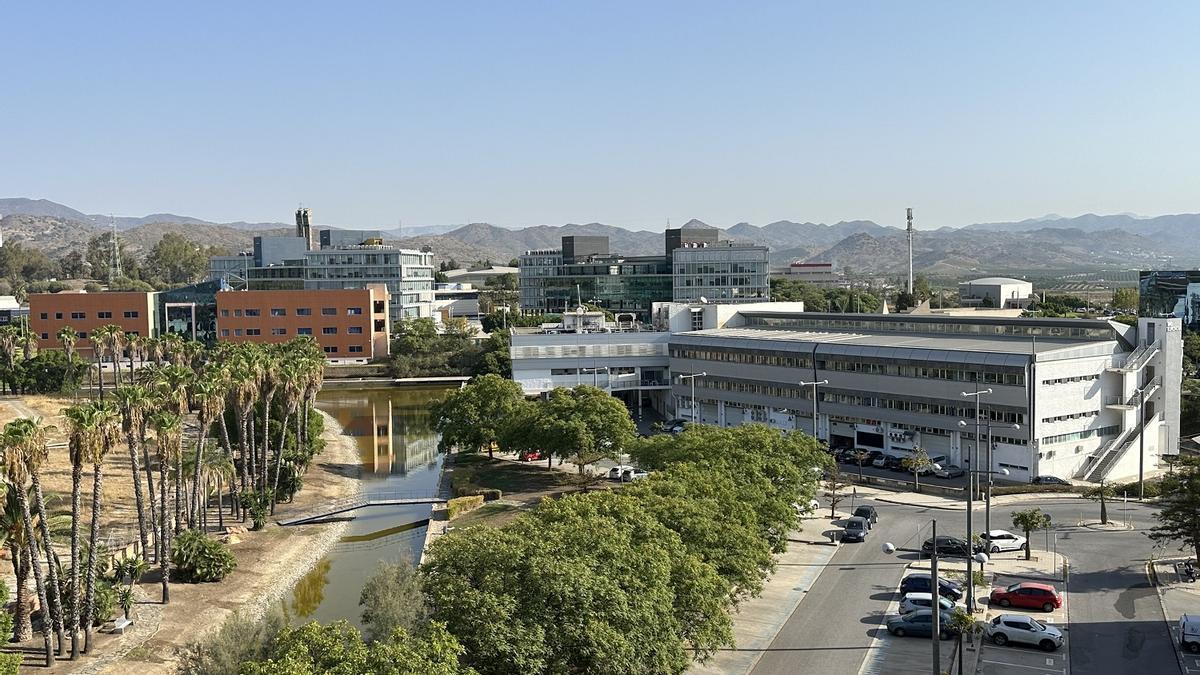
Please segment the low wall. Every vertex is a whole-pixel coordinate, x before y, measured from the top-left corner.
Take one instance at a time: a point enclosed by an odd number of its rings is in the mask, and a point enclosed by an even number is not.
[[[864,474],[860,481],[857,472],[843,472],[842,477],[852,484],[859,484],[870,485],[891,490],[912,492],[914,482],[910,479],[897,479]],[[932,494],[958,498],[965,498],[966,489],[962,488],[941,485],[922,481],[920,485],[920,493],[925,494]]]

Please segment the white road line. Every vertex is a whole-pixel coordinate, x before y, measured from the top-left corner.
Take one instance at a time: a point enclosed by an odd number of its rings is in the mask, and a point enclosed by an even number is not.
[[[1023,668],[1045,672],[1050,669],[1038,666],[1031,666],[1007,662],[989,660],[985,659],[980,659],[980,662],[1007,667],[1014,667]],[[1066,673],[1066,669],[1051,669],[1055,672]]]

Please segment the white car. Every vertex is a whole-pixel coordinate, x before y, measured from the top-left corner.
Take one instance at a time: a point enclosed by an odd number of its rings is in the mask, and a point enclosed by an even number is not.
[[[1012,614],[1004,614],[996,617],[990,622],[985,625],[985,635],[997,645],[1002,646],[1010,642],[1028,644],[1037,646],[1046,651],[1054,651],[1063,645],[1063,635],[1057,628],[1042,623],[1026,615]]]
[[[647,471],[640,469],[632,468],[628,468],[620,474],[620,480],[623,482],[631,482],[646,479],[649,475]]]
[[[820,501],[813,499],[806,504],[802,504],[798,502],[793,503],[793,507],[799,517],[813,514],[820,508]]]
[[[899,606],[899,614],[905,614],[920,609],[929,609],[932,604],[932,594],[928,592],[911,592],[906,594],[902,599]],[[942,611],[947,612],[951,612],[957,607],[962,606],[945,597],[939,597]]]
[[[1026,538],[1005,530],[992,530],[981,535],[986,547],[986,551],[990,553],[995,553],[1007,551],[1023,551],[1027,544]]]
[[[610,480],[621,480],[622,474],[627,470],[635,468],[629,465],[619,465],[611,468],[607,473],[607,478]]]

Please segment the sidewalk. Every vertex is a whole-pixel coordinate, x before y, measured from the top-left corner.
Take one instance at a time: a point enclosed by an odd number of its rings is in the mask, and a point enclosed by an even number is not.
[[[1154,561],[1149,565],[1152,578],[1173,640],[1173,644],[1183,672],[1195,672],[1197,669],[1194,663],[1188,663],[1197,659],[1196,655],[1183,652],[1180,647],[1179,620],[1183,614],[1200,614],[1200,581],[1189,582],[1176,571],[1175,563],[1182,563],[1182,559],[1163,559]]]
[[[750,672],[817,579],[839,547],[824,533],[842,528],[833,524],[834,520],[821,516],[802,520],[802,530],[790,534],[788,551],[776,558],[776,573],[767,579],[760,595],[743,601],[734,615],[735,648],[720,651],[703,664],[695,664],[687,671],[694,674],[713,675],[741,674]],[[839,513],[837,519],[846,518],[847,514]]]
[[[965,498],[961,499],[922,493],[892,491],[869,486],[857,485],[858,495],[868,497],[881,502],[923,507],[943,510],[966,511],[967,502]],[[1002,507],[1050,499],[1081,499],[1078,495],[1071,493],[1037,492],[1012,495],[992,495],[992,508]],[[985,501],[977,498],[974,503],[975,509],[982,509]]]
[[[1008,552],[995,554],[984,567],[985,571],[995,575],[1055,583],[1063,583],[1063,567],[1067,559],[1060,554],[1034,549],[1030,560],[1025,560],[1024,552]],[[951,571],[961,576],[965,574],[966,566],[966,559],[941,556],[939,560],[939,572]],[[929,570],[930,564],[928,557],[914,562],[909,566],[914,569]],[[980,566],[975,562],[975,569]]]

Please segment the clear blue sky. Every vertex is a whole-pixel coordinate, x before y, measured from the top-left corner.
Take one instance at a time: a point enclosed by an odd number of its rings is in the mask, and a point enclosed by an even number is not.
[[[49,198],[88,212],[138,215],[165,210],[215,220],[288,220],[299,201],[312,208],[319,222],[367,228],[486,221],[508,226],[594,221],[653,230],[694,217],[722,227],[745,221],[870,219],[897,225],[912,205],[922,228],[1084,212],[1157,214],[1200,211],[1200,3],[1060,2],[1051,3],[553,2],[257,2],[10,3],[0,46],[0,195]]]

